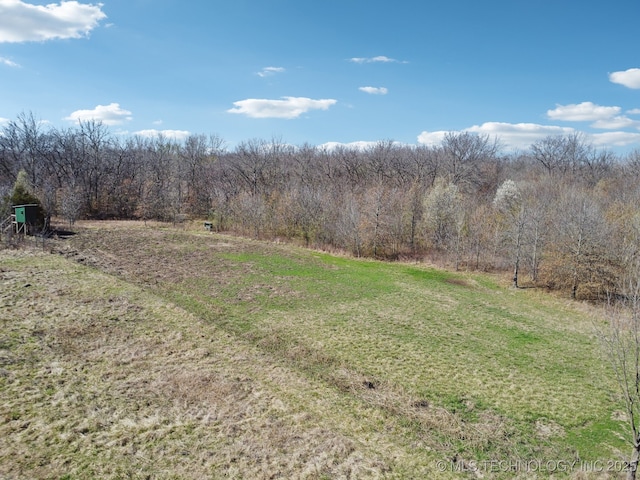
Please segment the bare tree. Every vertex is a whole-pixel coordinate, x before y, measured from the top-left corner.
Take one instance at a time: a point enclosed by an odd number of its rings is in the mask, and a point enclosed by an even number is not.
[[[623,166],[623,172],[627,173],[633,176],[635,179],[640,178],[640,148],[638,148],[629,153],[626,157]],[[1,135],[0,138],[1,141]]]
[[[108,174],[108,169],[109,163],[107,157],[110,140],[108,129],[101,121],[90,120],[88,121],[80,121],[79,126],[80,131],[78,139],[80,143],[80,149],[82,160],[80,171],[86,211],[90,214],[94,215],[98,215],[102,212],[100,202],[105,178]]]
[[[179,154],[181,166],[180,170],[186,182],[186,196],[191,212],[201,215],[206,215],[211,205],[210,191],[211,187],[206,181],[210,178],[208,171],[212,163],[216,161],[217,156],[221,153],[224,143],[221,137],[212,134],[208,137],[204,135],[190,135],[179,150]]]
[[[440,164],[441,156],[438,149],[425,146],[418,146],[411,150],[410,158],[414,169],[416,182],[417,181],[427,186],[432,186],[440,172],[441,168]]]
[[[355,195],[348,193],[343,200],[343,206],[339,214],[336,228],[338,235],[338,240],[342,247],[349,250],[358,257],[362,256],[363,240],[362,223],[363,221],[360,203]]]
[[[467,132],[455,133],[446,133],[442,142],[440,167],[443,175],[447,177],[452,184],[467,187],[479,184],[482,164],[494,158],[500,150],[500,146],[497,140],[491,140],[488,135],[479,135]]]
[[[63,188],[61,198],[61,213],[66,220],[68,221],[70,226],[73,226],[82,213],[83,203],[82,195],[79,188],[75,184],[70,184]]]
[[[144,153],[145,177],[142,188],[144,203],[142,207],[144,218],[150,217],[162,220],[171,219],[172,205],[172,198],[179,196],[175,194],[175,177],[174,173],[177,144],[159,134],[157,137],[147,142]]]
[[[9,174],[11,182],[15,180],[19,171],[23,170],[27,173],[30,184],[35,188],[39,188],[39,178],[43,163],[42,133],[41,124],[32,113],[21,113],[16,120],[9,121],[0,134],[0,147],[2,154],[0,165],[4,173]]]
[[[262,197],[257,195],[252,195],[248,192],[243,192],[234,199],[234,211],[237,221],[240,225],[244,234],[252,235],[255,238],[260,238],[264,232],[266,221],[266,206]]]
[[[257,139],[253,139],[248,141],[239,143],[232,156],[231,167],[237,175],[240,183],[244,184],[247,191],[253,196],[260,194],[265,182],[265,178],[269,160],[267,153],[268,148],[266,142]]]
[[[339,168],[344,176],[351,191],[355,191],[362,186],[366,177],[366,169],[362,159],[362,155],[356,148],[339,147],[334,150],[333,155]]]
[[[632,454],[627,466],[627,479],[632,480],[636,478],[640,457],[640,265],[638,257],[633,260],[633,267],[627,277],[623,282],[620,292],[615,298],[611,298],[606,310],[607,329],[598,331],[598,336],[611,365],[624,402],[627,421],[631,438]]]
[[[368,189],[364,197],[363,208],[363,217],[365,241],[370,247],[371,255],[375,258],[382,256],[385,248],[387,233],[387,228],[389,221],[387,208],[390,203],[390,190],[384,186],[382,179],[380,179],[378,184]]]
[[[380,141],[370,147],[364,152],[362,157],[365,162],[368,175],[375,183],[382,183],[390,177],[392,163],[397,154],[397,149],[392,140]]]
[[[612,152],[605,150],[600,151],[593,149],[591,149],[583,159],[581,170],[581,176],[584,180],[586,184],[592,187],[597,185],[599,181],[607,177],[615,162],[615,157]]]
[[[598,156],[593,156],[593,148],[586,140],[583,134],[577,132],[569,135],[553,136],[548,136],[543,139],[536,142],[531,146],[531,153],[533,157],[543,168],[549,175],[558,175],[562,176],[571,173],[576,173],[582,167],[587,164],[591,163],[595,171],[597,164],[601,164],[607,159],[598,159]]]
[[[495,215],[491,205],[479,204],[471,200],[467,200],[465,218],[466,222],[464,239],[467,245],[467,250],[470,256],[469,261],[471,266],[476,270],[483,268],[491,264],[488,253],[492,252],[492,247],[496,229],[495,224]]]
[[[527,253],[526,258],[528,265],[530,279],[535,283],[538,279],[540,265],[542,261],[544,248],[549,227],[548,224],[548,214],[546,206],[542,204],[540,197],[535,197],[531,206],[528,211],[528,228],[526,233],[529,246],[529,250]]]
[[[547,280],[551,285],[562,289],[568,288],[573,299],[580,297],[595,299],[603,297],[607,291],[613,291],[619,274],[620,266],[616,258],[616,251],[611,226],[607,221],[599,203],[589,190],[564,184],[558,197],[556,207],[553,212],[552,226],[548,251]]]

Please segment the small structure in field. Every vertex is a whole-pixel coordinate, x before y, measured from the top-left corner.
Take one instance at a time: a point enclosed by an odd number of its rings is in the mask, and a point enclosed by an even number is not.
[[[17,205],[13,206],[13,229],[16,234],[21,234],[33,235],[44,226],[44,216],[40,205],[36,204],[27,204],[25,205]]]

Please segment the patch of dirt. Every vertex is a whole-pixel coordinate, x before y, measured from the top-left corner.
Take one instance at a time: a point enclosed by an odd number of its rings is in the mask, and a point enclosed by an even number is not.
[[[457,277],[449,277],[444,280],[444,282],[453,285],[465,287],[469,288],[473,288],[477,285],[475,285],[470,281],[469,280]]]
[[[628,417],[627,413],[621,410],[617,410],[611,413],[611,420],[616,421],[624,422],[628,421]]]
[[[538,419],[535,424],[536,430],[536,436],[541,439],[546,440],[558,436],[564,436],[566,433],[563,427],[555,422],[547,419]]]

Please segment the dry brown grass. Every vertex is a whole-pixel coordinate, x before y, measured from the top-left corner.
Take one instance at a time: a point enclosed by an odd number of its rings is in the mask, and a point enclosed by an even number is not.
[[[0,342],[0,477],[16,478],[124,478],[374,478],[393,471],[394,457],[405,455],[349,435],[349,426],[360,419],[334,410],[341,400],[323,385],[309,385],[307,380],[271,362],[268,357],[178,308],[105,275],[44,254],[0,251],[1,280],[0,310],[2,325]]]

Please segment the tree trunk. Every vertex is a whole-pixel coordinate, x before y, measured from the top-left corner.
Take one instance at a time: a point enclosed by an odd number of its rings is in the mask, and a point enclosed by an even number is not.
[[[518,288],[518,281],[519,267],[521,256],[522,242],[522,238],[524,227],[524,223],[519,223],[517,233],[515,251],[514,265],[513,286],[514,288]]]
[[[530,275],[531,279],[534,283],[537,282],[538,278],[539,251],[539,244],[540,238],[539,227],[536,223],[534,230],[534,238],[532,247],[533,249],[532,254],[531,267],[531,271]]]
[[[640,459],[640,444],[638,440],[640,440],[636,438],[631,459],[628,465],[626,480],[636,480],[636,474],[638,466]]]

